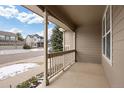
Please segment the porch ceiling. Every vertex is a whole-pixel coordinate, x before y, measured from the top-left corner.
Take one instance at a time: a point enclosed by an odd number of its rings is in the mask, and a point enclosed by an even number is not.
[[[76,26],[76,27],[82,25],[88,25],[99,24],[101,21],[102,17],[105,7],[104,5],[59,5],[55,6],[47,6],[47,8],[51,8],[51,11],[55,11],[53,12],[57,14],[55,15],[62,15],[58,17],[60,17],[60,19],[67,19],[68,22],[70,22]]]
[[[74,31],[76,27],[84,25],[89,25],[100,24],[101,22],[102,16],[104,12],[105,8],[105,5],[44,5],[32,6],[27,5],[23,6],[38,14],[41,16],[43,16],[43,9],[44,7],[49,11],[52,16],[49,16],[49,20],[60,25],[63,25],[61,26],[67,28],[66,25],[67,26]],[[66,26],[64,26],[65,23]],[[57,21],[58,20],[60,21]]]

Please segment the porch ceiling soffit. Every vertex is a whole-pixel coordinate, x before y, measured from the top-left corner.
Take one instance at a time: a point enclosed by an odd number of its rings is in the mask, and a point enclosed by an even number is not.
[[[48,7],[49,11],[51,9],[52,12],[62,20],[64,20],[64,21],[69,23],[69,22],[73,24],[73,25],[77,27],[87,25],[93,25],[100,24],[102,19],[103,14],[106,6],[104,5],[56,5],[52,6],[53,5],[49,6],[45,6]]]

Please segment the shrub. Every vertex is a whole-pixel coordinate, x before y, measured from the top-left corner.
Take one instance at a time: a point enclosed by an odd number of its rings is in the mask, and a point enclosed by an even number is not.
[[[24,43],[23,49],[31,49],[31,47],[29,45],[25,44]]]
[[[32,83],[35,85],[39,84],[38,83],[38,79],[35,77],[33,77],[29,80],[31,84]]]
[[[16,87],[19,88],[32,88],[36,87],[39,83],[37,78],[36,77],[32,77],[32,78],[17,85]]]
[[[29,88],[30,86],[30,82],[28,81],[26,81],[22,83],[18,85],[17,84],[17,88]]]

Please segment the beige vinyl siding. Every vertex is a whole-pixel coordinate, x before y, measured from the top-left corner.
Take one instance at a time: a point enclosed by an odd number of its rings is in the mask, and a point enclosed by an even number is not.
[[[78,28],[76,32],[76,43],[77,57],[77,61],[80,62],[95,63],[101,63],[101,26],[99,25],[91,25],[87,26],[83,26]]]
[[[103,57],[102,56],[102,61],[106,75],[109,81],[111,87],[124,87],[124,6],[112,6],[112,11],[113,15],[112,17],[113,21],[112,19],[113,23],[112,21],[113,29],[112,27],[113,31],[112,29],[113,33],[113,63],[112,61],[113,65],[111,66],[106,62],[107,60]]]
[[[69,31],[65,31],[64,33],[65,37],[64,35],[65,39],[64,37],[65,50],[70,50],[75,49],[75,32]]]

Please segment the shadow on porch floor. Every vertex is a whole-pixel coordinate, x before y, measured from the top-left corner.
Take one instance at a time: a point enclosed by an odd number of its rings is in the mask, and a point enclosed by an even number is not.
[[[78,62],[76,63],[69,69],[62,74],[57,78],[56,78],[54,82],[51,82],[49,86],[46,87],[50,88],[105,88],[107,87],[108,89],[109,85],[105,76],[104,73],[102,65],[100,64],[84,63]]]

